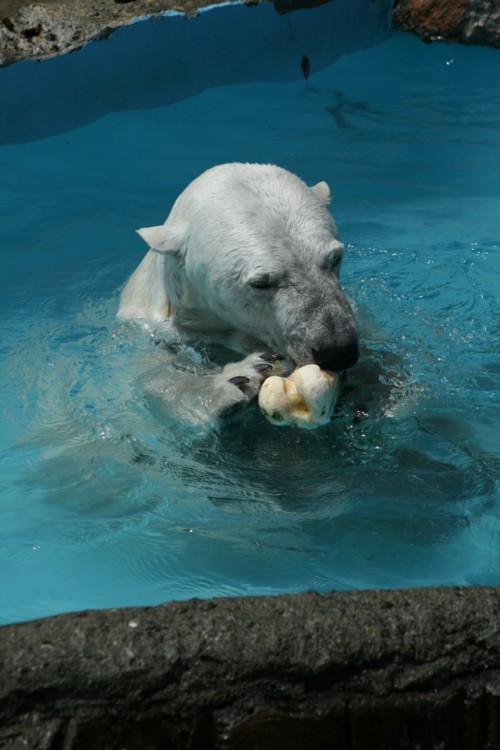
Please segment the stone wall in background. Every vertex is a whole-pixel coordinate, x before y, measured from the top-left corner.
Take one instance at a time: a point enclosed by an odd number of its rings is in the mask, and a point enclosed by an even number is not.
[[[500,48],[500,0],[396,0],[394,11],[394,24],[397,29],[415,33],[425,41],[429,42],[438,40],[443,41],[490,46]]]
[[[58,616],[0,628],[0,746],[4,750],[277,750],[404,750],[408,748],[452,750],[498,750],[500,742],[500,592],[497,588],[431,588],[399,591],[346,592],[172,602],[158,607],[92,611]]]

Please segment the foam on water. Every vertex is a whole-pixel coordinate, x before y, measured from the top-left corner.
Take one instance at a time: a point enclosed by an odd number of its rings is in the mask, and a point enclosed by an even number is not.
[[[345,57],[307,82],[246,84],[215,88],[167,107],[117,112],[61,135],[5,148],[2,155],[2,204],[5,208],[1,309],[3,315],[1,517],[2,622],[8,622],[74,609],[157,603],[171,598],[418,585],[500,583],[499,336],[498,324],[500,197],[500,56],[492,50],[425,45],[400,34],[380,46]],[[231,160],[276,162],[313,183],[326,178],[335,194],[332,209],[348,247],[343,272],[344,285],[359,307],[364,349],[333,424],[311,433],[271,427],[254,408],[224,434],[201,435],[155,412],[141,390],[140,375],[164,363],[167,342],[177,353],[177,365],[194,369],[209,352],[151,330],[116,324],[118,290],[146,250],[133,230],[163,221],[176,195],[204,168]]]

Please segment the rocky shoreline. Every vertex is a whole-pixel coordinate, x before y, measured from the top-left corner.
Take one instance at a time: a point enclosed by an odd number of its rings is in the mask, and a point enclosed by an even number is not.
[[[30,3],[25,0],[0,0],[0,67],[28,59],[40,60],[78,50],[88,41],[106,39],[116,28],[133,23],[137,18],[154,17],[165,11],[179,12],[189,17],[208,6],[224,2],[224,0],[87,0],[83,3],[77,3],[72,0],[42,0],[37,3]],[[500,3],[496,0],[397,0],[394,9],[395,28],[416,33],[426,41],[440,40],[500,47]],[[322,4],[326,0],[272,0],[278,13],[285,13]],[[245,5],[257,5],[261,0],[244,0]]]

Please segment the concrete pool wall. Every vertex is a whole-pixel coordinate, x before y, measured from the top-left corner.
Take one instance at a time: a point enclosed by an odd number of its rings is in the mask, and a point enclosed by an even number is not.
[[[167,603],[162,606],[65,614],[1,628],[0,747],[7,749],[53,750],[194,748],[344,748],[360,750],[431,748],[494,750],[500,746],[500,594],[498,588],[447,588],[255,597]],[[291,80],[303,74],[304,56],[313,69],[332,63],[338,55],[376,41],[389,32],[391,3],[344,0],[288,17],[278,16],[271,6],[222,8],[188,22],[179,15],[144,25],[144,40],[130,45],[134,28],[123,28],[104,43],[88,45],[83,52],[42,63],[24,62],[0,71],[2,141],[21,142],[70,129],[119,108],[150,106],[191,95],[207,86],[247,80]],[[229,48],[222,14],[233,14]],[[366,22],[353,28],[353,7]]]

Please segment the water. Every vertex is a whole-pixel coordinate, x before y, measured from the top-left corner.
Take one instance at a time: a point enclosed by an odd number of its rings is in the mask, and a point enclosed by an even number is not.
[[[155,603],[191,597],[426,585],[500,583],[499,403],[500,55],[492,50],[423,44],[409,36],[397,35],[377,47],[343,57],[323,72],[293,83],[252,83],[214,88],[165,107],[116,112],[52,137],[5,147],[2,153],[2,345],[1,570],[2,623],[71,610]],[[270,427],[254,409],[224,434],[200,435],[152,412],[140,387],[140,375],[165,361],[165,351],[154,332],[116,324],[118,291],[146,250],[133,230],[162,221],[179,191],[206,167],[232,160],[276,162],[313,183],[326,178],[334,194],[332,209],[348,248],[343,272],[344,286],[358,304],[364,350],[333,424],[311,433]],[[194,367],[207,351],[172,342],[183,365]]]

